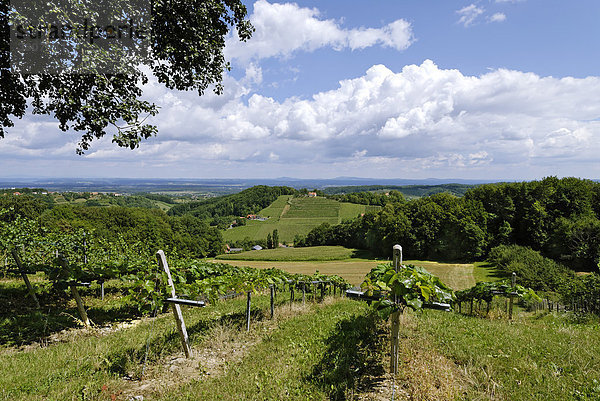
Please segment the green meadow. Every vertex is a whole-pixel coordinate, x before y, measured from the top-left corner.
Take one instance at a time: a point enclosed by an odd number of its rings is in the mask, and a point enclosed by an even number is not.
[[[223,236],[226,241],[239,241],[247,237],[251,239],[263,239],[276,228],[278,230],[280,242],[292,243],[296,235],[305,235],[313,228],[323,223],[334,225],[344,220],[353,218],[378,207],[339,202],[321,197],[310,198],[306,197],[295,198],[290,195],[283,195],[266,208],[257,213],[263,217],[269,217],[266,221],[249,220],[246,225],[225,230]]]

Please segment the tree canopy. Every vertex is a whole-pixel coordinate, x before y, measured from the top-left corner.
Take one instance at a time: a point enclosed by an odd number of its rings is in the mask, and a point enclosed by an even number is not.
[[[60,129],[64,131],[71,129],[82,134],[76,151],[81,154],[90,147],[91,142],[104,136],[109,131],[113,132],[113,142],[122,147],[137,148],[141,141],[156,134],[157,128],[145,121],[148,116],[157,115],[158,106],[142,99],[141,86],[149,81],[148,71],[169,89],[197,91],[200,95],[213,85],[215,93],[221,94],[223,74],[230,66],[223,53],[226,38],[231,30],[235,30],[240,40],[244,41],[250,38],[253,28],[247,18],[247,9],[240,0],[155,0],[151,2],[151,13],[149,55],[134,59],[126,74],[107,71],[81,74],[66,70],[58,73],[28,73],[11,63],[11,20],[14,10],[8,0],[0,0],[0,86],[0,138],[4,138],[8,128],[14,126],[14,119],[24,117],[29,105],[33,114],[50,115],[58,121]],[[81,3],[74,0],[66,0],[74,7]],[[72,57],[81,57],[80,53]]]

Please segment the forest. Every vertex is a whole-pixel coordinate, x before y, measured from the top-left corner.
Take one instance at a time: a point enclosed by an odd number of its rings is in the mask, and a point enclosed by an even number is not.
[[[404,245],[409,258],[443,260],[484,260],[491,249],[499,245],[513,244],[528,247],[578,270],[590,271],[597,269],[600,249],[600,184],[593,181],[573,178],[548,177],[539,181],[511,183],[488,184],[469,189],[462,198],[443,193],[411,200],[395,195],[397,201],[388,203],[378,211],[370,212],[359,218],[333,226],[324,224],[311,231],[301,243],[306,246],[323,245],[340,245],[370,250],[382,256],[396,242]],[[353,199],[347,194],[347,200]]]

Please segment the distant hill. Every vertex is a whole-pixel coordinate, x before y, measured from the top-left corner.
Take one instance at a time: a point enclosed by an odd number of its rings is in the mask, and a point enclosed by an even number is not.
[[[328,195],[346,194],[360,192],[387,192],[392,190],[396,190],[400,192],[406,197],[418,197],[429,196],[438,193],[446,192],[459,197],[464,195],[468,190],[477,186],[477,184],[466,184],[450,183],[452,184],[428,185],[372,185],[346,186],[330,187],[323,189],[323,192]]]
[[[296,235],[305,235],[313,228],[323,223],[334,225],[344,220],[356,217],[367,211],[376,209],[379,207],[348,203],[344,203],[322,197],[294,197],[290,195],[281,195],[269,206],[258,212],[258,216],[267,217],[266,221],[249,220],[245,225],[225,230],[223,236],[226,241],[239,241],[245,238],[264,240],[274,229],[278,230],[280,242],[292,242]]]

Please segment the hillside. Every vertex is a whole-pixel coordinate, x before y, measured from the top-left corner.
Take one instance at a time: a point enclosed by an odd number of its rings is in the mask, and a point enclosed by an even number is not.
[[[295,235],[305,235],[313,228],[323,223],[328,223],[332,225],[338,224],[344,220],[353,218],[378,207],[339,202],[330,199],[319,197],[312,198],[306,197],[295,198],[291,195],[281,195],[271,204],[259,212],[258,216],[269,217],[266,221],[249,220],[246,225],[225,230],[223,236],[226,241],[238,241],[248,237],[252,239],[263,239],[276,228],[281,242],[293,242]]]
[[[387,192],[394,190],[401,192],[407,198],[415,198],[433,195],[439,193],[449,193],[455,196],[464,196],[469,189],[476,187],[474,184],[464,184],[453,183],[449,184],[429,185],[372,185],[342,186],[324,188],[323,192],[328,195],[342,195],[360,192],[376,192],[380,193]]]

